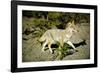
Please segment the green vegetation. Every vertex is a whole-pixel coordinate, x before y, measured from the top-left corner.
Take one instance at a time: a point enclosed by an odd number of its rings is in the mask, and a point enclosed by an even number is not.
[[[73,49],[67,44],[65,43],[64,45],[60,47],[60,46],[56,49],[54,50],[57,51],[57,55],[56,60],[61,60],[66,56],[74,53]],[[57,44],[58,45],[60,45],[58,41]]]

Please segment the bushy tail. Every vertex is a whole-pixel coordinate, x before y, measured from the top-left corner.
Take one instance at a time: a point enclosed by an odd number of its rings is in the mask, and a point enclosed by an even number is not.
[[[45,39],[44,35],[37,41],[41,42],[45,41]]]

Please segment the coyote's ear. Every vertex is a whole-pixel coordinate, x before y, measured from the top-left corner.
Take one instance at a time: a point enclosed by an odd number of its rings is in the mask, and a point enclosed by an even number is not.
[[[72,21],[72,25],[75,25],[75,23],[73,19]]]
[[[74,24],[75,26],[74,20],[67,23],[68,28],[69,27],[73,26]]]
[[[67,25],[69,27],[73,24],[70,22],[68,22]]]

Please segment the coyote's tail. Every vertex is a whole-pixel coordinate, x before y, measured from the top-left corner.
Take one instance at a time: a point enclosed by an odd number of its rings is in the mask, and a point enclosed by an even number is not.
[[[40,39],[37,41],[41,42],[44,42],[45,40],[44,34],[41,38],[40,36]]]

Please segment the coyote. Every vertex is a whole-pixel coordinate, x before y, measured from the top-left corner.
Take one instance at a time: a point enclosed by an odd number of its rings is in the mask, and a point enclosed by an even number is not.
[[[40,42],[44,42],[43,43],[42,51],[43,53],[46,46],[47,44],[48,46],[48,47],[51,53],[53,53],[51,46],[52,44],[56,44],[58,42],[61,44],[58,46],[63,46],[64,43],[66,43],[71,46],[74,50],[76,49],[74,45],[71,43],[70,39],[72,36],[74,32],[78,32],[78,31],[74,22],[73,20],[71,23],[70,21],[67,25],[69,26],[65,29],[51,29],[46,31],[39,40]]]

